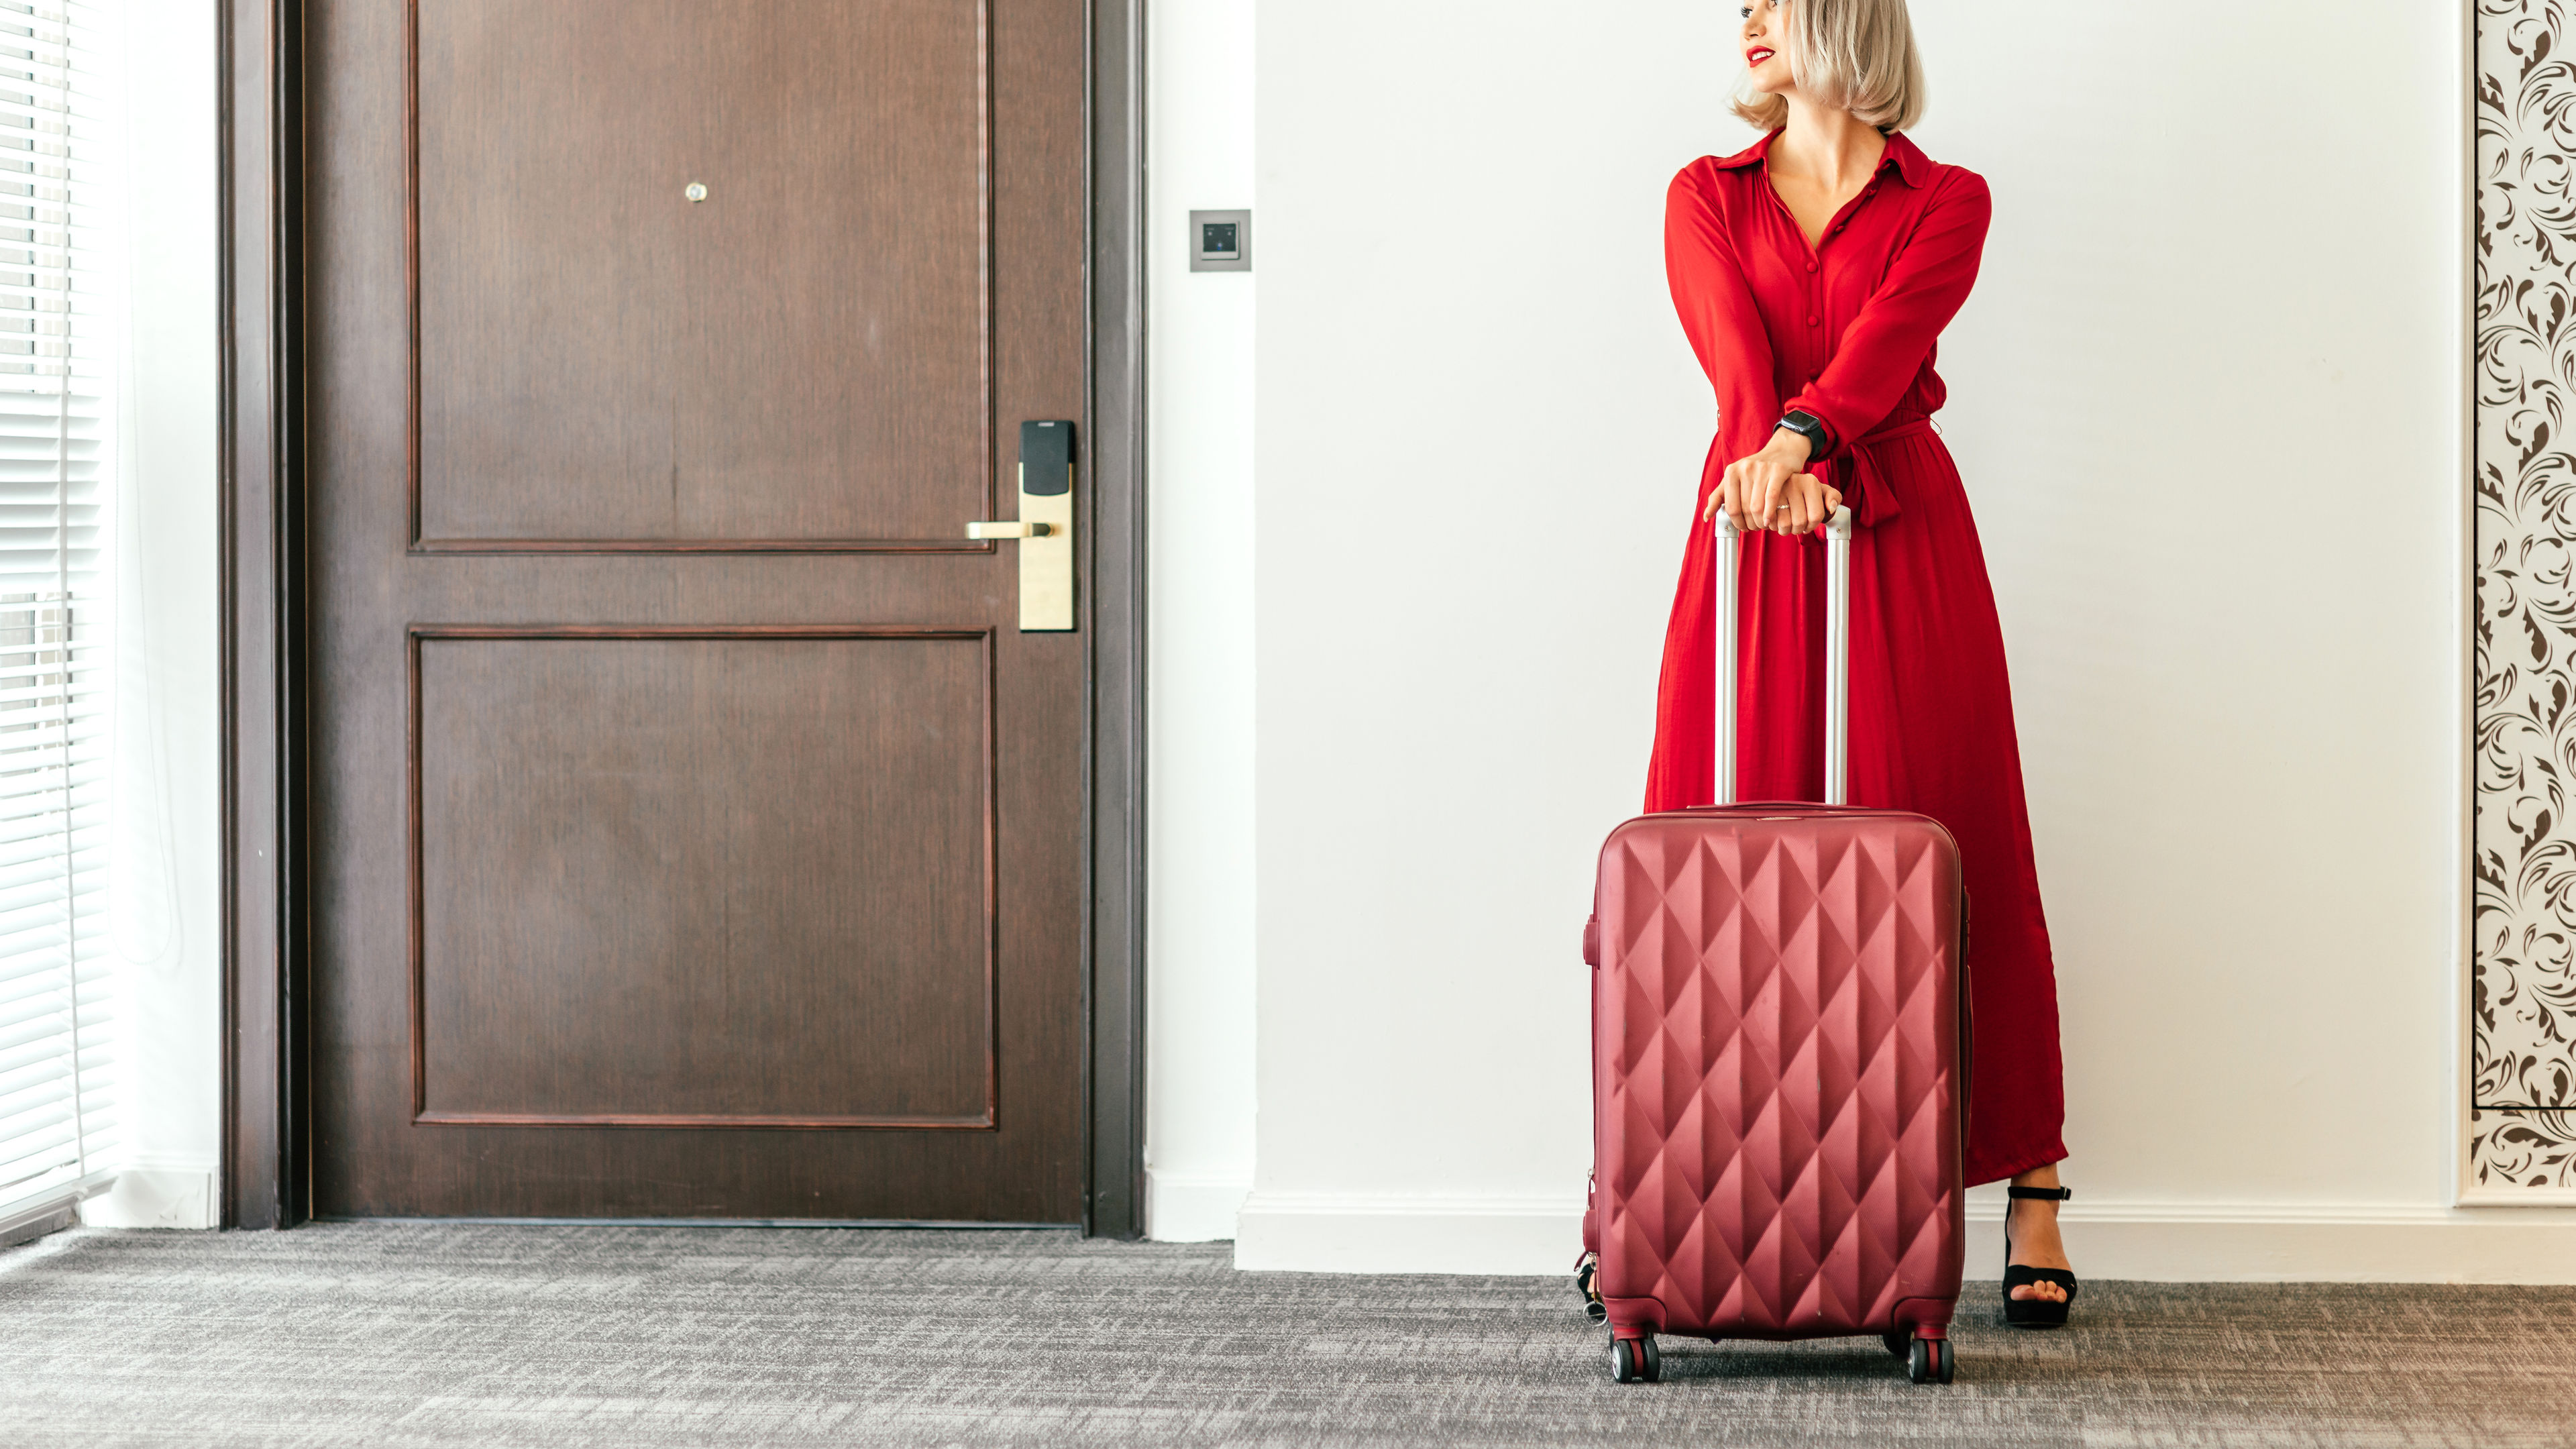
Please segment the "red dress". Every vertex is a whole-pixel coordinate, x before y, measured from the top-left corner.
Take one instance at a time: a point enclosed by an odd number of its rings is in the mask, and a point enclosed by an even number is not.
[[[1947,396],[1934,365],[1937,336],[1971,291],[1990,214],[1987,186],[1974,172],[1934,163],[1901,134],[1889,137],[1879,171],[1812,248],[1767,178],[1768,137],[1736,157],[1695,161],[1670,187],[1666,236],[1669,281],[1682,324],[1717,392],[1718,428],[1697,493],[1702,508],[1730,462],[1761,450],[1785,410],[1801,408],[1824,422],[1830,444],[1817,470],[1854,509],[1849,792],[1852,803],[1915,810],[1940,820],[1959,840],[1971,904],[1971,986],[1978,1048],[1973,1069],[1968,1181],[1986,1182],[2062,1159],[2063,1094],[2053,963],[2036,878],[1999,624],[1975,528],[1957,470],[1929,418]],[[1819,537],[1745,536],[1741,563],[1739,797],[1747,801],[1822,799],[1823,548]],[[1666,644],[1645,809],[1659,812],[1713,799],[1713,534],[1695,509]]]

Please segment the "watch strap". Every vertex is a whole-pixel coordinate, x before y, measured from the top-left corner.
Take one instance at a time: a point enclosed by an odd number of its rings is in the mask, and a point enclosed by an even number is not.
[[[1829,451],[1830,436],[1821,420],[1812,414],[1800,409],[1791,409],[1781,418],[1776,427],[1797,433],[1806,438],[1811,446],[1810,461],[1823,459]]]

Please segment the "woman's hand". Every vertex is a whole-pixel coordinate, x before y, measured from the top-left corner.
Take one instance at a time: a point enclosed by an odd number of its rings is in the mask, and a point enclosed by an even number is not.
[[[1703,515],[1712,521],[1722,508],[1741,530],[1768,529],[1797,536],[1819,528],[1841,504],[1841,494],[1804,469],[1811,446],[1805,436],[1784,429],[1776,431],[1767,447],[1728,466]]]

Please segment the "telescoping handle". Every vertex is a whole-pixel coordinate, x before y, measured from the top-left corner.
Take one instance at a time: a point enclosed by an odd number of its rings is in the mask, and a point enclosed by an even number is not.
[[[1851,516],[1848,506],[1837,506],[1826,522],[1827,560],[1825,804],[1847,804],[1848,779],[1849,607]],[[1738,725],[1738,638],[1737,623],[1740,532],[1729,515],[1720,510],[1715,520],[1718,567],[1716,583],[1716,804],[1735,804]]]

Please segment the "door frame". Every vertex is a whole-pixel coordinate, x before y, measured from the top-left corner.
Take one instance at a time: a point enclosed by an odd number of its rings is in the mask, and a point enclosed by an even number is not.
[[[223,1065],[221,1222],[228,1228],[288,1228],[310,1219],[312,1155],[306,1008],[310,961],[307,551],[301,78],[305,0],[219,0],[221,678],[223,883]],[[1145,0],[1087,0],[1089,406],[1083,446],[1091,479],[1086,670],[1091,709],[1084,739],[1086,1095],[1083,1230],[1095,1236],[1138,1238],[1144,1231],[1145,430],[1144,113]]]

